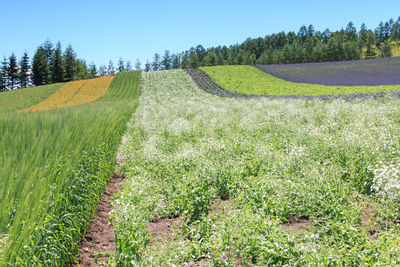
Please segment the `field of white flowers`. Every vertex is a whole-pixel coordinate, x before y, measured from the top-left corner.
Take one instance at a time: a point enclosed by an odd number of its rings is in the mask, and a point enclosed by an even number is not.
[[[139,107],[131,120],[118,153],[120,168],[126,179],[122,189],[114,200],[112,217],[117,237],[117,261],[122,265],[132,263],[143,265],[211,265],[220,266],[249,265],[335,265],[400,265],[400,160],[400,103],[398,99],[364,100],[347,101],[242,99],[222,98],[201,92],[183,70],[143,73],[142,94]]]

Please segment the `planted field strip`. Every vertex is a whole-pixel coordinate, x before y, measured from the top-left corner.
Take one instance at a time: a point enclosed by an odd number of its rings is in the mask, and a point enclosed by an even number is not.
[[[394,57],[392,58],[383,58],[333,62],[313,63],[288,64],[270,65],[255,65],[257,68],[282,79],[293,82],[307,83],[339,86],[354,86],[395,85],[400,85],[400,57]]]
[[[365,93],[358,93],[338,95],[275,95],[263,95],[247,94],[238,92],[234,92],[227,90],[223,88],[212,80],[205,72],[199,69],[186,69],[185,71],[189,74],[198,87],[208,93],[222,97],[238,97],[248,99],[262,98],[277,99],[318,99],[322,100],[343,99],[347,100],[364,99],[380,99],[386,97],[400,97],[400,92],[387,92]]]
[[[54,84],[34,87],[25,88],[12,91],[2,92],[0,94],[0,112],[9,111],[14,111],[36,105],[53,94],[60,88],[65,84],[63,83]]]
[[[400,120],[399,99],[388,98],[383,101],[362,100],[351,102],[339,99],[330,101],[278,99],[250,99],[219,97],[202,92],[183,70],[143,73],[143,92],[140,98],[141,103],[131,120],[118,152],[119,170],[125,177],[124,185],[114,201],[113,222],[116,228],[117,266],[253,266],[396,266],[400,264],[400,191]]]
[[[217,66],[215,67],[201,67],[200,69],[210,76],[221,87],[231,91],[251,95],[285,96],[320,96],[331,95],[335,96],[340,95],[347,95],[363,93],[394,92],[400,92],[400,85],[370,86],[336,86],[291,82],[278,78],[261,70],[251,66]]]
[[[68,82],[47,99],[40,103],[32,107],[22,110],[25,111],[38,111],[51,109],[83,104],[95,101],[98,98],[105,94],[106,91],[114,77],[112,76],[110,77],[104,77],[86,80]]]
[[[55,109],[39,112],[0,112],[0,187],[0,266],[68,266],[76,260],[79,243],[87,229],[108,179],[112,176],[116,161],[115,154],[126,128],[126,123],[136,109],[140,92],[141,72],[134,71],[117,74],[104,95],[93,102],[85,105],[78,105],[63,109]]]

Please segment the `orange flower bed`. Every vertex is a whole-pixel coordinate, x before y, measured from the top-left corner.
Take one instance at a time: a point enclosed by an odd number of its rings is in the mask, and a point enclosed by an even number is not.
[[[34,106],[21,110],[22,111],[38,111],[51,109],[64,107],[92,102],[103,95],[104,95],[112,80],[114,76],[109,77],[104,77],[86,80],[74,81],[67,83],[58,90],[52,95],[40,103]]]

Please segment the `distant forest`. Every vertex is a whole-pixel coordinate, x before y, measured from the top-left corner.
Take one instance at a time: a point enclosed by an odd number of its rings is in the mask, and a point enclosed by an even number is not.
[[[400,16],[396,21],[392,19],[386,22],[382,22],[374,29],[369,29],[363,23],[358,31],[351,21],[344,29],[332,32],[328,29],[321,31],[316,31],[313,25],[302,26],[297,33],[292,31],[287,33],[282,32],[253,39],[249,38],[242,43],[229,46],[221,46],[205,49],[201,44],[181,53],[171,54],[167,49],[162,56],[156,53],[151,61],[147,60],[143,67],[143,71],[152,71],[182,68],[196,68],[202,66],[229,65],[278,64],[336,61],[360,59],[365,58],[392,57],[392,47],[400,44]],[[70,44],[63,52],[60,42],[55,45],[48,39],[36,51],[31,61],[26,51],[19,62],[14,54],[3,58],[0,68],[0,91],[6,91],[21,88],[75,80],[115,75],[116,72],[132,70],[131,63],[120,58],[115,68],[111,59],[108,66],[101,65],[98,69],[95,64],[87,64],[85,60],[78,58]],[[141,69],[141,62],[137,59],[134,69]]]

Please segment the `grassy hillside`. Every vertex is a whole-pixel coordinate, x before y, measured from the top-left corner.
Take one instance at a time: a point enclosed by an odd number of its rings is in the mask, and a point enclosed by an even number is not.
[[[211,78],[223,88],[231,91],[249,94],[270,95],[278,96],[281,95],[333,95],[346,94],[362,92],[366,93],[384,91],[400,91],[400,85],[370,86],[330,86],[314,84],[300,83],[290,82],[276,77],[250,66],[218,66],[216,67],[201,67],[200,69],[207,73]]]
[[[183,70],[144,73],[141,104],[131,120],[118,153],[126,177],[124,185],[114,202],[115,209],[112,215],[117,235],[117,259],[120,266],[136,265],[141,266],[205,266],[209,264],[213,266],[341,266],[400,265],[399,192],[400,121],[399,100],[388,98],[384,101],[359,100],[355,101],[285,100],[222,98],[201,92]]]
[[[0,196],[0,265],[10,264],[62,266],[72,262],[77,251],[77,246],[87,227],[101,193],[115,166],[115,153],[125,129],[127,121],[138,105],[141,72],[123,72],[115,77],[105,95],[92,103],[52,110],[36,112],[0,112]]]
[[[0,112],[13,111],[35,105],[39,103],[51,95],[64,85],[64,83],[58,83],[54,84],[42,86],[20,89],[12,91],[0,92]]]

